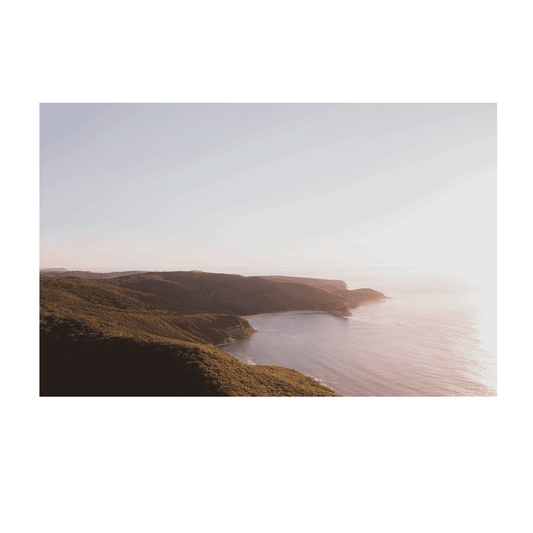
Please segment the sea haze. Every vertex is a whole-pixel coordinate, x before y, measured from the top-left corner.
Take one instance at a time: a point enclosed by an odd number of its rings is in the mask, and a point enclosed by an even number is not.
[[[343,319],[324,314],[283,313],[249,318],[249,322],[258,332],[248,338],[220,348],[245,363],[290,367],[315,378],[341,395],[354,396],[496,396],[496,362],[494,326],[491,300],[473,285],[454,282],[441,277],[381,271],[382,287],[378,278],[364,280],[372,283],[371,287],[386,294],[389,299],[354,309],[351,316]],[[361,288],[363,279],[350,279],[348,272],[346,279],[350,288]]]

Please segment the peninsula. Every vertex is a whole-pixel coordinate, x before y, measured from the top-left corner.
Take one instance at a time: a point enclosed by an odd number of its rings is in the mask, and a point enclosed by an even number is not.
[[[349,315],[354,307],[385,298],[382,293],[369,289],[349,290],[343,281],[281,276],[246,276],[197,272],[130,272],[92,275],[88,272],[49,270],[41,271],[40,292],[40,396],[336,396],[334,392],[295,370],[270,366],[252,366],[241,363],[215,346],[253,333],[253,329],[243,316],[286,311],[321,311],[340,317]]]

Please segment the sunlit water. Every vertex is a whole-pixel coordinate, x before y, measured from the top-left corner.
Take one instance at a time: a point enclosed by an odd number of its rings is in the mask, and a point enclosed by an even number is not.
[[[369,280],[372,284],[361,284],[362,280],[346,280],[350,288],[368,286],[380,290],[390,297],[386,300],[356,308],[348,319],[338,318],[325,314],[304,314],[292,313],[257,316],[249,319],[250,324],[258,331],[249,338],[221,347],[224,351],[249,364],[274,365],[292,368],[316,379],[343,396],[496,396],[495,323],[490,322],[495,308],[487,309],[487,299],[482,297],[482,293],[467,285],[447,282],[437,278],[415,278],[389,278],[382,288],[378,279]]]

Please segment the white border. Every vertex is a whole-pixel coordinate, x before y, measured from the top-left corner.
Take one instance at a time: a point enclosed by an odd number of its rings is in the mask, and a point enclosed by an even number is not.
[[[407,415],[414,416],[516,415],[516,87],[511,85],[154,85],[37,85],[20,85],[19,92],[19,311],[19,414],[23,416],[71,415],[104,416],[230,415],[391,416]],[[322,102],[339,103],[498,103],[498,230],[497,397],[487,398],[167,398],[39,398],[39,104],[43,102],[51,103],[86,102],[160,103],[183,102],[243,103],[247,102],[312,103]]]

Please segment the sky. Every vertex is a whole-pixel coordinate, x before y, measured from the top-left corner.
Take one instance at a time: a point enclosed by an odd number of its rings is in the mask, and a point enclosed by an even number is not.
[[[424,268],[465,277],[495,279],[496,257],[496,104],[40,104],[40,222],[41,268],[174,270],[275,269],[349,265]]]

